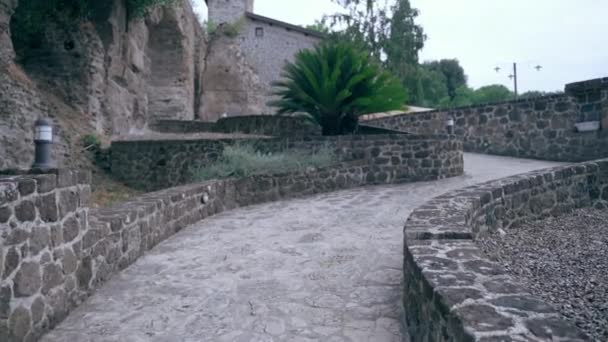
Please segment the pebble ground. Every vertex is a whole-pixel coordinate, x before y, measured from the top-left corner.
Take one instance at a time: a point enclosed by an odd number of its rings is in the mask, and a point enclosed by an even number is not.
[[[498,261],[536,295],[541,297],[556,307],[563,317],[573,322],[598,342],[608,342],[608,210],[580,209],[568,215],[527,223],[517,228],[483,238],[478,241],[486,253]]]

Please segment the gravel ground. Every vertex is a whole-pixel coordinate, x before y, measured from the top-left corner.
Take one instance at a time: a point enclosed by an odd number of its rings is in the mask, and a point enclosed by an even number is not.
[[[481,238],[477,242],[485,253],[502,264],[513,275],[518,278],[536,295],[553,304],[565,318],[572,321],[591,336],[596,341],[608,342],[608,210],[580,209],[568,215],[525,224],[520,227]]]

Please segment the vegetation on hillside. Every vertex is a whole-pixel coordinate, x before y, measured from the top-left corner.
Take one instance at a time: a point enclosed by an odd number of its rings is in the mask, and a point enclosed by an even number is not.
[[[235,177],[245,177],[253,175],[264,175],[306,170],[308,168],[319,168],[329,166],[337,162],[334,153],[327,147],[323,147],[313,152],[293,149],[284,151],[279,153],[263,153],[250,144],[237,144],[230,146],[226,146],[223,151],[222,155],[218,161],[208,166],[201,169],[196,175],[197,181]]]
[[[303,50],[297,54],[293,63],[287,63],[282,72],[283,80],[272,83],[276,90],[273,94],[280,98],[270,104],[278,108],[278,114],[304,113],[306,117],[320,125],[324,135],[333,135],[351,133],[355,131],[358,125],[359,115],[405,108],[406,92],[397,79],[387,72],[366,53],[350,42],[337,42],[329,41],[319,45],[315,49]]]
[[[29,46],[36,47],[40,44],[45,31],[51,22],[68,31],[74,29],[77,25],[86,20],[108,13],[113,5],[113,1],[87,0],[20,0],[15,13],[11,18],[12,22],[11,24],[13,39],[20,46]],[[177,0],[126,0],[127,11],[130,19],[141,17],[150,9],[157,6],[168,5]]]

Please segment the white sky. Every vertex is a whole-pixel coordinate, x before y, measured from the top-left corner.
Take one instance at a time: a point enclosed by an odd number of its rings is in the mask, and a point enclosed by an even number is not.
[[[459,59],[469,78],[469,85],[476,88],[488,84],[501,83],[512,88],[512,83],[507,76],[511,73],[513,60],[518,62],[520,91],[534,90],[561,91],[566,83],[608,76],[608,0],[410,0],[413,7],[418,8],[421,13],[418,21],[424,28],[428,38],[420,60],[451,58]],[[334,13],[341,8],[329,0],[255,0],[255,13],[299,25],[310,24],[324,15]],[[200,12],[207,12],[202,0],[194,0]],[[544,67],[539,73],[533,67],[540,64]],[[493,69],[499,65],[503,70],[497,74]]]

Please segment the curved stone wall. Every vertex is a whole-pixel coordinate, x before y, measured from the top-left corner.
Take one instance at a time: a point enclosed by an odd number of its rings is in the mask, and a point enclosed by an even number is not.
[[[290,139],[251,139],[247,141],[262,151],[275,152],[290,148],[309,150],[327,146],[335,150],[337,162],[360,163],[379,170],[378,177],[384,182],[407,182],[438,179],[462,174],[463,170],[462,152],[463,148],[461,140],[452,136],[442,135],[425,135],[382,134],[378,135],[358,135],[327,137],[314,137]],[[153,191],[192,182],[199,169],[215,161],[222,153],[224,146],[246,140],[199,140],[114,141],[111,148],[112,172],[116,178],[133,187],[147,191]]]
[[[523,221],[557,215],[577,208],[593,206],[605,209],[608,199],[608,159],[595,161],[533,172],[486,183],[447,193],[428,202],[413,212],[405,224],[404,273],[404,304],[411,341],[527,341],[550,340],[584,341],[588,338],[573,325],[560,319],[555,310],[548,304],[532,296],[496,263],[491,261],[479,250],[474,241],[476,236],[499,229],[508,229]]]
[[[131,264],[146,251],[183,228],[217,213],[239,207],[266,202],[361,186],[436,179],[463,174],[462,143],[458,140],[447,136],[440,138],[418,137],[405,140],[389,136],[379,140],[365,140],[361,137],[349,139],[346,145],[340,145],[345,160],[350,161],[326,168],[293,173],[254,176],[238,179],[216,180],[172,188],[144,195],[109,208],[89,209],[90,188],[88,175],[63,171],[55,175],[25,175],[0,178],[0,341],[20,342],[34,340],[62,320],[92,292],[117,272]],[[322,144],[320,140],[290,142],[309,148]],[[192,147],[186,143],[186,152],[192,152]],[[357,157],[361,152],[365,158]]]

